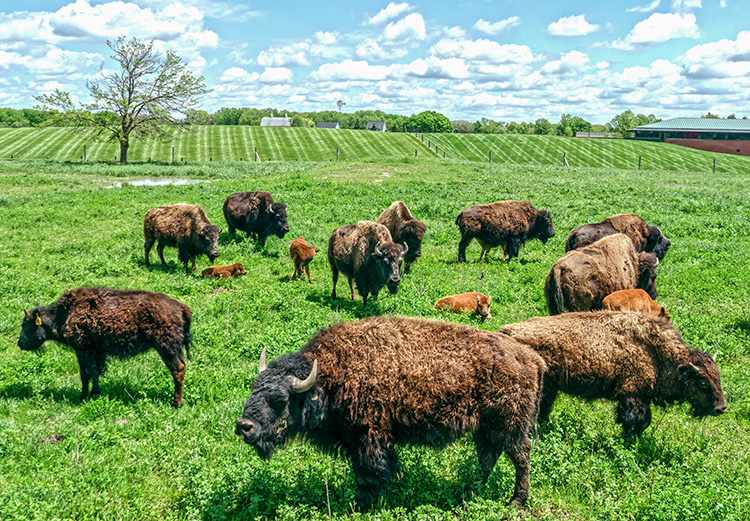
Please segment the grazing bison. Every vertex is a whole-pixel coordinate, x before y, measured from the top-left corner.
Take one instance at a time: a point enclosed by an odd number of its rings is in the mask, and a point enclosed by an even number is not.
[[[192,262],[192,271],[196,270],[195,260],[197,255],[206,255],[212,263],[218,255],[218,241],[220,229],[210,223],[204,211],[199,205],[179,204],[171,206],[159,207],[148,210],[145,216],[144,227],[145,247],[145,265],[150,266],[149,253],[154,243],[158,241],[157,252],[162,263],[166,265],[163,254],[164,246],[178,247],[178,259],[183,263],[186,273],[190,273],[188,266],[188,261]]]
[[[376,298],[380,290],[386,285],[392,294],[397,293],[401,278],[400,269],[404,256],[408,251],[408,247],[394,243],[386,227],[371,221],[361,221],[354,225],[344,225],[334,230],[329,240],[328,257],[332,271],[333,287],[331,299],[336,300],[336,286],[340,272],[347,276],[351,292],[352,301],[357,299],[353,289],[356,282],[357,290],[363,297],[363,304],[367,305],[367,298],[370,293]]]
[[[396,201],[380,214],[377,221],[388,229],[394,242],[403,244],[408,248],[408,252],[404,257],[404,272],[409,273],[411,264],[415,262],[421,254],[421,245],[427,228],[424,223],[413,218],[412,214],[402,201]]]
[[[642,289],[629,289],[616,291],[604,298],[602,304],[603,309],[615,311],[619,310],[649,313],[658,316],[662,316],[668,319],[671,318],[669,313],[664,307],[657,304],[653,301],[646,291]]]
[[[558,391],[586,399],[610,399],[618,402],[617,422],[623,424],[624,435],[639,435],[649,426],[651,419],[650,403],[662,406],[668,403],[690,402],[695,417],[716,416],[725,412],[727,407],[721,387],[719,369],[714,359],[706,353],[692,349],[685,344],[679,332],[664,318],[642,313],[599,311],[586,313],[572,313],[548,317],[538,317],[502,327],[500,331],[534,348],[545,360],[549,369],[545,376],[539,421],[547,421]]]
[[[303,270],[307,273],[309,283],[312,283],[309,266],[311,261],[319,249],[308,245],[304,238],[305,237],[299,237],[290,243],[290,257],[292,258],[294,265],[294,271],[289,280],[292,280],[298,277],[302,278]]]
[[[89,396],[89,381],[92,380],[91,395],[100,394],[99,377],[104,372],[108,356],[127,358],[152,348],[156,350],[172,374],[174,381],[173,407],[182,407],[185,364],[183,356],[183,346],[190,360],[189,346],[192,341],[190,330],[192,315],[189,307],[161,293],[93,287],[83,287],[65,293],[55,302],[48,306],[41,306],[25,312],[18,344],[22,350],[37,350],[46,340],[54,340],[74,349],[78,360],[82,385],[81,400]]]
[[[437,311],[448,307],[453,313],[461,313],[462,311],[471,312],[475,312],[484,319],[492,319],[490,311],[491,297],[478,292],[471,292],[444,297],[437,301],[435,306]]]
[[[555,262],[547,277],[544,290],[549,314],[554,315],[567,311],[585,311],[601,309],[603,299],[612,292],[625,289],[643,288],[653,299],[657,296],[655,280],[658,261],[654,254],[645,252],[637,253],[630,238],[623,233],[607,236],[592,244],[580,249],[570,251]]]
[[[661,261],[672,243],[662,233],[658,227],[650,226],[639,216],[635,214],[619,214],[606,218],[600,222],[580,226],[572,230],[566,241],[566,251],[577,249],[590,244],[608,235],[622,233],[629,236],[633,242],[637,252],[651,252]]]
[[[247,238],[254,237],[264,246],[268,235],[275,235],[281,239],[289,230],[287,219],[287,204],[275,202],[270,193],[263,191],[246,192],[234,193],[228,196],[223,205],[223,211],[228,227],[229,234],[234,234],[236,230],[244,231]]]
[[[231,265],[221,266],[213,266],[203,270],[201,274],[203,278],[218,278],[225,279],[246,275],[246,271],[244,267],[241,263],[238,262]]]
[[[504,254],[504,259],[518,257],[520,246],[528,239],[537,238],[545,244],[549,238],[554,237],[554,231],[550,212],[546,210],[538,210],[526,201],[499,201],[491,204],[474,206],[460,212],[456,220],[461,236],[459,244],[458,262],[466,262],[465,251],[472,239],[476,238],[481,246],[480,261],[491,248],[502,246]]]
[[[321,331],[298,352],[278,358],[266,366],[264,349],[259,369],[241,418],[236,420],[236,431],[265,461],[289,439],[299,434],[325,450],[344,454],[351,459],[357,485],[356,508],[366,511],[389,484],[398,467],[395,444],[425,445],[439,449],[471,432],[482,472],[482,482],[486,482],[500,454],[504,452],[515,465],[515,488],[509,504],[521,507],[528,497],[530,444],[528,433],[535,427],[545,363],[533,350],[505,336],[460,325],[409,318],[373,317],[356,322],[342,323]]]

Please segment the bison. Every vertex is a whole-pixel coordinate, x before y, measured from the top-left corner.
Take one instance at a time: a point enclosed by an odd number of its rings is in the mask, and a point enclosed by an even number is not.
[[[622,233],[608,236],[584,248],[570,251],[555,262],[547,277],[544,290],[549,314],[554,315],[567,311],[585,311],[601,309],[603,299],[612,292],[624,289],[642,288],[653,298],[657,297],[656,282],[656,267],[659,261],[654,254],[645,252],[637,253],[630,238]]]
[[[520,246],[528,239],[537,238],[545,244],[549,238],[554,237],[554,230],[550,212],[546,210],[537,210],[527,201],[497,201],[491,204],[474,206],[460,212],[456,220],[461,236],[459,244],[458,262],[466,262],[465,251],[472,239],[476,238],[481,246],[480,261],[491,248],[502,246],[504,254],[504,259],[518,257]]]
[[[706,353],[688,347],[677,330],[665,318],[641,313],[604,311],[572,313],[548,317],[535,317],[522,322],[504,326],[499,331],[533,347],[545,360],[549,369],[544,378],[543,396],[539,417],[539,421],[547,421],[558,391],[586,399],[609,399],[618,402],[617,422],[623,425],[623,435],[640,435],[651,423],[650,403],[663,406],[669,403],[690,402],[695,417],[716,416],[725,412],[727,407],[721,386],[719,369],[714,358]]]
[[[166,265],[163,252],[165,246],[178,247],[178,259],[183,263],[186,273],[190,273],[188,266],[188,261],[192,262],[192,271],[196,270],[195,260],[197,255],[206,255],[211,263],[218,257],[218,239],[221,230],[216,226],[211,224],[202,208],[198,205],[179,204],[171,206],[159,207],[148,210],[145,216],[144,227],[145,247],[145,265],[150,267],[149,253],[154,243],[158,241],[157,252],[162,263]]]
[[[340,272],[347,276],[351,292],[352,300],[357,300],[354,290],[354,283],[363,298],[363,304],[367,305],[367,299],[370,292],[376,299],[380,290],[386,285],[392,294],[397,293],[401,279],[400,268],[404,257],[408,250],[408,246],[394,243],[386,227],[371,221],[361,221],[354,225],[343,225],[336,229],[330,237],[328,247],[328,258],[332,271],[333,287],[331,299],[336,300],[336,286]]]
[[[173,407],[181,407],[183,403],[183,384],[185,373],[184,348],[190,361],[189,346],[193,340],[190,331],[192,315],[189,307],[161,293],[130,290],[121,290],[98,287],[82,287],[65,293],[55,302],[48,306],[39,306],[29,311],[24,310],[24,317],[18,345],[22,350],[37,350],[46,340],[53,340],[73,348],[77,356],[82,384],[81,400],[89,397],[89,382],[92,381],[91,396],[100,394],[99,377],[104,372],[108,356],[128,358],[152,348],[156,350],[172,374],[174,382]]]
[[[319,332],[298,352],[277,358],[266,366],[264,348],[257,377],[252,384],[251,394],[235,427],[236,433],[254,448],[261,459],[267,460],[289,439],[301,434],[321,449],[346,455],[351,459],[357,487],[356,509],[366,511],[387,487],[398,468],[395,444],[425,445],[439,449],[471,432],[482,472],[482,482],[486,483],[499,455],[504,452],[515,466],[515,488],[509,504],[521,507],[528,498],[530,442],[528,435],[535,427],[545,363],[533,350],[505,336],[461,325],[410,318],[372,318],[334,325]]]
[[[410,211],[402,201],[396,201],[380,214],[377,221],[388,229],[394,242],[404,244],[408,249],[408,253],[404,257],[404,272],[409,273],[411,264],[415,262],[421,254],[421,246],[427,227],[423,222],[414,219]]]
[[[633,242],[637,252],[652,252],[661,262],[672,242],[664,236],[659,228],[655,226],[650,226],[639,216],[635,214],[619,214],[606,218],[599,223],[586,224],[573,229],[566,241],[566,252],[586,246],[608,235],[619,233],[627,234]]]
[[[448,307],[453,313],[461,313],[462,311],[471,312],[475,312],[483,319],[492,319],[490,311],[491,297],[478,292],[470,292],[443,297],[437,301],[435,306],[437,311]]]
[[[653,301],[646,291],[642,289],[617,290],[603,299],[602,304],[603,309],[615,311],[619,310],[649,313],[658,316],[662,316],[668,319],[671,318],[669,313],[664,307],[657,304]]]
[[[304,238],[305,237],[299,237],[290,243],[290,257],[292,258],[294,265],[294,271],[290,278],[292,280],[298,277],[302,278],[303,270],[307,273],[309,283],[312,283],[309,266],[311,261],[319,249],[308,245]]]
[[[228,227],[229,233],[233,235],[236,230],[244,231],[247,238],[257,238],[261,246],[265,245],[266,240],[269,235],[275,235],[282,239],[289,230],[287,219],[287,212],[288,204],[275,202],[270,193],[263,191],[246,192],[234,193],[228,196],[223,205],[223,211]]]
[[[231,265],[221,266],[212,266],[202,271],[201,276],[204,278],[217,278],[226,279],[246,275],[246,271],[244,267],[241,263],[238,262]]]

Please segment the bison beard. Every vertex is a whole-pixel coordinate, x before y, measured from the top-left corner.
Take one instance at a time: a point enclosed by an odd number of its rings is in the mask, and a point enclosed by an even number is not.
[[[415,319],[377,317],[335,325],[320,332],[298,352],[278,358],[266,366],[264,351],[251,394],[236,425],[236,432],[264,459],[270,458],[277,447],[299,434],[325,450],[346,455],[351,459],[357,485],[356,508],[366,511],[390,483],[398,465],[394,446],[398,443],[430,446],[439,449],[469,433],[473,435],[482,473],[482,482],[486,482],[500,454],[504,452],[515,465],[515,488],[510,504],[521,507],[528,497],[530,441],[528,435],[535,425],[545,364],[534,351],[506,336],[453,324]]]

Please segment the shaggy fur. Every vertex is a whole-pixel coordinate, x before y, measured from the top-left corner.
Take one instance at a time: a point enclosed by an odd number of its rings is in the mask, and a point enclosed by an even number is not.
[[[603,309],[615,311],[619,310],[649,313],[658,316],[662,316],[668,319],[671,318],[669,312],[663,307],[655,303],[644,289],[629,289],[616,291],[604,298],[602,304]]]
[[[396,201],[380,214],[376,222],[384,225],[390,233],[394,242],[404,244],[408,247],[408,251],[404,258],[404,272],[409,273],[411,264],[415,262],[421,254],[421,249],[422,243],[427,227],[423,222],[415,220],[403,201]]]
[[[640,435],[651,422],[650,404],[663,405],[670,403],[690,402],[695,417],[714,416],[724,413],[727,407],[721,386],[719,369],[714,359],[708,354],[688,347],[677,330],[664,318],[642,313],[600,311],[588,313],[572,313],[548,317],[535,317],[526,321],[501,327],[500,331],[534,348],[545,360],[549,368],[544,380],[544,394],[539,416],[539,421],[547,421],[558,391],[589,400],[604,398],[618,402],[617,422],[623,424],[624,435]]]
[[[247,272],[242,264],[238,262],[231,265],[221,266],[212,266],[202,271],[201,275],[205,278],[217,278],[226,279],[246,275]]]
[[[619,290],[640,288],[646,290],[652,298],[656,298],[657,292],[655,283],[658,260],[652,253],[643,253],[637,254],[630,238],[623,234],[614,234],[606,237],[584,248],[570,251],[556,261],[549,273],[545,285],[545,293],[549,314],[554,315],[567,311],[585,311],[602,309],[602,300],[609,294]]]
[[[183,263],[186,273],[190,273],[188,266],[188,261],[192,262],[192,271],[196,270],[195,260],[198,255],[207,255],[211,264],[218,255],[218,241],[220,229],[210,223],[204,211],[199,205],[178,204],[173,206],[159,207],[151,209],[145,214],[144,229],[145,242],[144,246],[146,267],[150,265],[149,254],[154,243],[158,241],[157,250],[162,264],[166,265],[163,252],[165,246],[178,247],[178,259]]]
[[[566,241],[566,251],[577,249],[588,245],[608,235],[622,233],[630,237],[633,242],[637,252],[653,252],[661,262],[671,244],[670,240],[663,235],[658,227],[650,226],[639,216],[635,214],[619,214],[606,218],[600,222],[580,226],[572,230]]]
[[[357,487],[356,508],[367,510],[389,484],[399,467],[393,446],[400,444],[423,445],[439,449],[471,432],[482,472],[482,481],[486,482],[500,454],[504,452],[515,465],[515,488],[510,504],[522,506],[528,497],[530,441],[528,435],[535,427],[545,363],[533,350],[502,335],[460,325],[409,318],[374,317],[356,322],[342,323],[321,331],[298,352],[274,360],[255,380],[241,418],[236,421],[236,432],[265,459],[269,459],[275,450],[297,434],[305,435],[315,445],[334,453],[341,452],[351,458]],[[291,376],[302,380],[311,374],[314,360],[317,364],[317,376],[308,391],[291,392]]]
[[[479,292],[470,292],[444,297],[437,301],[435,306],[437,311],[448,307],[453,313],[460,313],[464,311],[469,312],[475,312],[484,319],[492,319],[490,311],[491,298]]]
[[[23,350],[37,350],[46,340],[53,340],[69,346],[75,350],[79,365],[82,384],[81,400],[89,396],[89,381],[93,380],[91,395],[100,394],[99,376],[104,372],[108,355],[125,359],[152,348],[156,350],[172,374],[174,382],[173,407],[182,407],[185,362],[183,356],[183,346],[190,360],[189,346],[192,341],[190,330],[192,315],[189,307],[161,293],[112,289],[97,287],[86,287],[66,292],[55,302],[49,306],[40,306],[25,313],[18,345]]]
[[[309,266],[311,261],[319,249],[308,245],[303,237],[299,237],[290,243],[290,255],[294,264],[294,271],[289,280],[293,280],[298,277],[302,278],[303,270],[307,273],[309,283],[312,283]]]
[[[333,286],[331,299],[336,300],[336,286],[340,272],[347,276],[351,292],[352,300],[356,300],[354,285],[356,282],[357,290],[362,296],[364,305],[370,292],[376,299],[380,290],[386,285],[391,293],[397,293],[401,278],[400,269],[404,255],[404,247],[393,242],[390,234],[385,226],[371,221],[361,221],[354,225],[345,225],[335,229],[329,240],[328,251],[328,259],[332,270]]]
[[[268,236],[273,234],[282,239],[289,230],[287,219],[287,204],[275,202],[269,192],[261,191],[234,193],[227,197],[223,206],[223,211],[228,227],[229,233],[233,235],[236,230],[245,231],[247,239],[251,237],[257,239],[263,247]]]
[[[518,257],[520,247],[526,240],[537,238],[544,243],[550,238],[555,236],[550,212],[546,210],[538,210],[526,201],[500,201],[491,204],[474,206],[460,212],[456,220],[461,236],[459,244],[458,262],[466,262],[465,251],[472,239],[476,238],[482,248],[479,261],[493,248],[501,245],[504,253],[504,259]]]

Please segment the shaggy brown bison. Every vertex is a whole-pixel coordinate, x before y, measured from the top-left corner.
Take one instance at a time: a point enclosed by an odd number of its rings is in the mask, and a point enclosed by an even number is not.
[[[421,254],[421,246],[427,227],[423,222],[415,220],[403,201],[396,201],[380,214],[377,221],[388,229],[394,242],[403,244],[408,248],[408,252],[404,257],[404,272],[409,273],[411,264],[415,262]]]
[[[469,433],[473,433],[484,484],[503,451],[515,465],[515,489],[509,503],[520,507],[528,498],[530,442],[528,434],[535,427],[545,363],[533,350],[505,336],[460,325],[409,318],[373,318],[335,325],[318,333],[298,352],[278,358],[266,366],[264,349],[259,370],[241,417],[236,420],[236,431],[265,461],[289,439],[299,434],[325,450],[346,455],[351,459],[357,487],[356,509],[367,510],[388,485],[398,467],[395,444],[425,445],[439,449]]]
[[[566,251],[577,249],[590,244],[608,235],[622,233],[629,236],[633,242],[637,252],[645,251],[653,253],[661,262],[671,244],[670,240],[666,238],[658,227],[650,226],[639,216],[635,214],[619,214],[606,218],[599,223],[586,224],[573,229],[566,241]]]
[[[603,299],[612,292],[624,289],[644,289],[652,298],[656,298],[657,292],[655,283],[658,260],[654,254],[645,252],[637,253],[630,238],[623,233],[607,236],[592,244],[583,248],[569,252],[555,262],[547,277],[544,290],[549,314],[554,315],[567,311],[585,311],[601,309]]]
[[[282,239],[289,230],[287,219],[287,204],[275,202],[269,192],[261,191],[246,192],[234,193],[228,196],[223,205],[223,211],[228,227],[229,234],[234,234],[236,230],[244,231],[247,238],[257,238],[261,246],[265,245],[266,240],[269,235],[275,235]]]
[[[290,243],[290,257],[292,258],[294,265],[294,271],[289,280],[292,280],[298,277],[302,277],[304,269],[307,275],[309,283],[312,283],[309,266],[311,261],[319,249],[308,245],[304,238],[305,237],[299,237]]]
[[[157,252],[162,263],[166,265],[163,252],[165,246],[178,247],[178,259],[183,263],[186,273],[190,273],[187,262],[192,262],[192,271],[196,270],[195,260],[197,255],[206,255],[212,263],[219,254],[218,249],[218,241],[220,229],[210,223],[204,211],[199,205],[179,204],[171,206],[159,207],[148,210],[145,216],[144,227],[145,247],[145,265],[150,266],[149,253],[154,243],[158,241]]]
[[[522,322],[504,326],[499,331],[533,347],[545,360],[549,369],[544,378],[543,398],[539,416],[540,421],[547,421],[558,391],[586,399],[607,398],[618,402],[617,422],[623,424],[624,435],[640,435],[651,423],[650,403],[662,406],[668,403],[690,402],[695,417],[716,416],[725,412],[727,408],[721,386],[719,369],[714,359],[708,354],[688,347],[677,330],[664,318],[642,313],[600,311],[584,313],[572,313],[548,317],[536,317]]]
[[[203,270],[201,274],[203,278],[219,278],[224,279],[236,277],[243,275],[247,273],[243,265],[238,262],[231,265],[221,266],[213,266]]]
[[[464,311],[469,312],[475,312],[484,319],[492,319],[490,311],[491,297],[485,295],[479,292],[471,292],[443,297],[436,302],[436,310],[440,310],[446,308],[450,308],[453,313],[460,313]]]
[[[367,299],[370,292],[376,299],[380,290],[386,285],[392,294],[397,293],[401,278],[400,269],[404,257],[409,247],[394,243],[386,227],[371,221],[361,221],[354,225],[345,225],[335,229],[329,240],[328,257],[332,271],[333,287],[331,299],[336,300],[336,286],[340,272],[347,276],[351,292],[352,301],[357,299],[353,287],[356,282],[357,290],[363,297],[363,304],[367,304]]]
[[[172,374],[174,382],[173,407],[180,407],[183,403],[183,384],[185,373],[183,346],[190,360],[189,346],[192,341],[190,330],[192,315],[189,307],[163,294],[144,291],[120,290],[97,287],[83,287],[65,293],[55,302],[48,306],[40,306],[25,312],[18,346],[23,350],[37,350],[46,340],[53,340],[74,348],[78,361],[82,386],[81,400],[89,396],[89,381],[93,381],[91,391],[92,396],[100,393],[99,378],[105,369],[107,357],[112,356],[127,358],[152,348],[156,350]]]
[[[670,319],[670,315],[666,308],[655,303],[644,289],[630,289],[616,291],[604,298],[602,302],[602,309],[616,311],[618,310],[648,313]]]
[[[504,259],[518,257],[520,246],[528,239],[537,238],[545,244],[549,238],[554,237],[554,230],[550,212],[546,210],[538,210],[526,201],[500,201],[489,204],[474,206],[460,212],[456,220],[461,236],[459,244],[458,262],[466,262],[465,251],[472,239],[476,238],[481,246],[480,261],[491,248],[502,246],[504,254]]]

